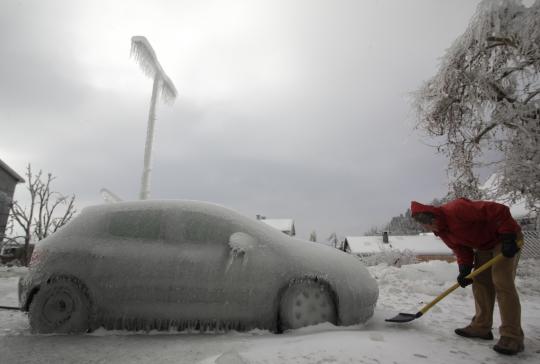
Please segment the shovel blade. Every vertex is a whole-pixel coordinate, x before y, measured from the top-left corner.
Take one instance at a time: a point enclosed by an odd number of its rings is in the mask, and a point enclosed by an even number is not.
[[[394,317],[389,319],[384,320],[387,322],[402,323],[410,322],[422,316],[422,312],[419,312],[415,314],[404,313],[400,313]]]

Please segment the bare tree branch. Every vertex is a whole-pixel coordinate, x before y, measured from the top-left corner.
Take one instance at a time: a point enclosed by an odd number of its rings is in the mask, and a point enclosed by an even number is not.
[[[13,204],[10,213],[10,217],[15,224],[22,230],[23,234],[18,236],[18,238],[23,238],[25,251],[24,264],[28,264],[29,258],[30,245],[32,241],[43,239],[63,226],[73,217],[76,212],[74,205],[75,196],[67,197],[51,190],[52,181],[56,178],[49,173],[44,181],[42,180],[42,170],[35,174],[32,172],[31,165],[28,165],[26,173],[27,188],[30,198],[28,206],[23,208],[16,200]],[[63,209],[61,214],[58,216],[59,209]]]
[[[534,97],[540,94],[540,89],[539,89],[535,90],[536,91],[530,93],[528,97],[524,100],[524,104],[528,104],[528,102],[532,100]]]

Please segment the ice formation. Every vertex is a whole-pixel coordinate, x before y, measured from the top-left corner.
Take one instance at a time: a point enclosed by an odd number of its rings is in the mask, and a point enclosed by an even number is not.
[[[242,265],[245,266],[247,265],[249,257],[247,252],[256,247],[256,239],[250,235],[242,232],[237,232],[232,234],[229,240],[230,254],[229,261],[227,265],[226,272],[228,272],[233,263],[235,259],[242,259]]]
[[[332,290],[338,315],[338,324],[349,325],[363,322],[372,316],[378,296],[378,285],[363,265],[351,255],[323,245],[294,239],[264,224],[217,205],[192,201],[139,201],[115,203],[87,208],[69,224],[39,244],[29,274],[21,283],[21,305],[28,310],[28,300],[39,285],[46,285],[54,275],[69,275],[85,286],[92,308],[91,327],[103,326],[108,329],[149,330],[166,330],[172,328],[183,330],[244,330],[256,328],[278,330],[278,312],[283,294],[291,284],[306,280],[318,282]]]

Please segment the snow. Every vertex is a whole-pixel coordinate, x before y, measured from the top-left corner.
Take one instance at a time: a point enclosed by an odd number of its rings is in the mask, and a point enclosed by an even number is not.
[[[374,317],[365,324],[346,327],[336,327],[330,324],[322,324],[276,335],[263,330],[255,330],[245,333],[230,332],[225,334],[204,333],[200,334],[189,333],[131,332],[99,330],[92,334],[75,336],[63,335],[32,335],[29,331],[26,315],[19,312],[0,310],[0,349],[3,363],[41,363],[45,362],[66,363],[150,363],[246,364],[279,363],[311,364],[316,363],[391,363],[407,364],[492,363],[497,364],[538,362],[540,358],[540,267],[537,260],[522,260],[518,269],[517,283],[522,303],[523,325],[526,337],[524,352],[512,358],[495,353],[491,348],[495,341],[479,341],[458,337],[453,332],[454,328],[466,325],[473,313],[473,301],[470,287],[455,291],[420,318],[406,324],[391,324],[383,321],[401,312],[413,313],[455,282],[457,268],[455,264],[438,261],[419,263],[398,268],[380,265],[369,268],[370,272],[379,282],[380,298]],[[16,277],[25,271],[2,268],[0,272],[0,305],[16,304]],[[499,325],[498,313],[495,313],[495,326]],[[496,328],[493,333],[498,336]]]
[[[294,220],[290,219],[271,219],[263,218],[265,219],[258,220],[282,232],[286,233],[290,233],[294,231]]]
[[[389,243],[383,243],[382,236],[368,236],[346,237],[352,253],[359,254],[368,254],[379,253],[385,250],[390,249],[401,251],[409,251],[416,255],[452,255],[452,251],[447,246],[441,239],[432,234],[419,234],[421,235],[403,236],[389,236]]]

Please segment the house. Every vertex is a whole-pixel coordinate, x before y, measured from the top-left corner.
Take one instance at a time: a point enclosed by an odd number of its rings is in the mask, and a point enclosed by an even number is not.
[[[425,233],[417,235],[399,236],[388,235],[388,233],[376,236],[350,236],[345,238],[343,249],[344,250],[361,257],[365,257],[388,251],[397,251],[408,254],[412,254],[420,261],[438,260],[453,261],[455,260],[452,250],[439,238],[432,233]]]
[[[1,245],[0,252],[0,264],[8,264],[12,263],[16,261],[22,262],[25,257],[25,249],[24,245],[22,245],[12,240],[8,240]],[[30,243],[28,247],[29,251],[28,255],[31,256],[33,252],[35,245]]]
[[[360,257],[367,257],[387,251],[397,251],[406,254],[410,254],[420,261],[439,260],[444,260],[450,262],[455,260],[453,253],[441,239],[437,237],[432,233],[424,233],[419,235],[401,236],[389,236],[387,242],[385,242],[383,236],[368,236],[346,237],[340,249]],[[527,231],[523,231],[524,237],[524,245],[521,251],[521,258],[526,259],[531,258],[540,259],[540,234],[536,231]]]
[[[20,176],[5,163],[0,159],[0,241],[1,243],[5,235],[5,230],[9,215],[9,211],[11,207],[16,184],[24,182],[24,179]]]
[[[293,219],[269,219],[264,216],[260,215],[256,215],[256,219],[290,236],[295,236],[296,232],[295,231],[295,225]]]

